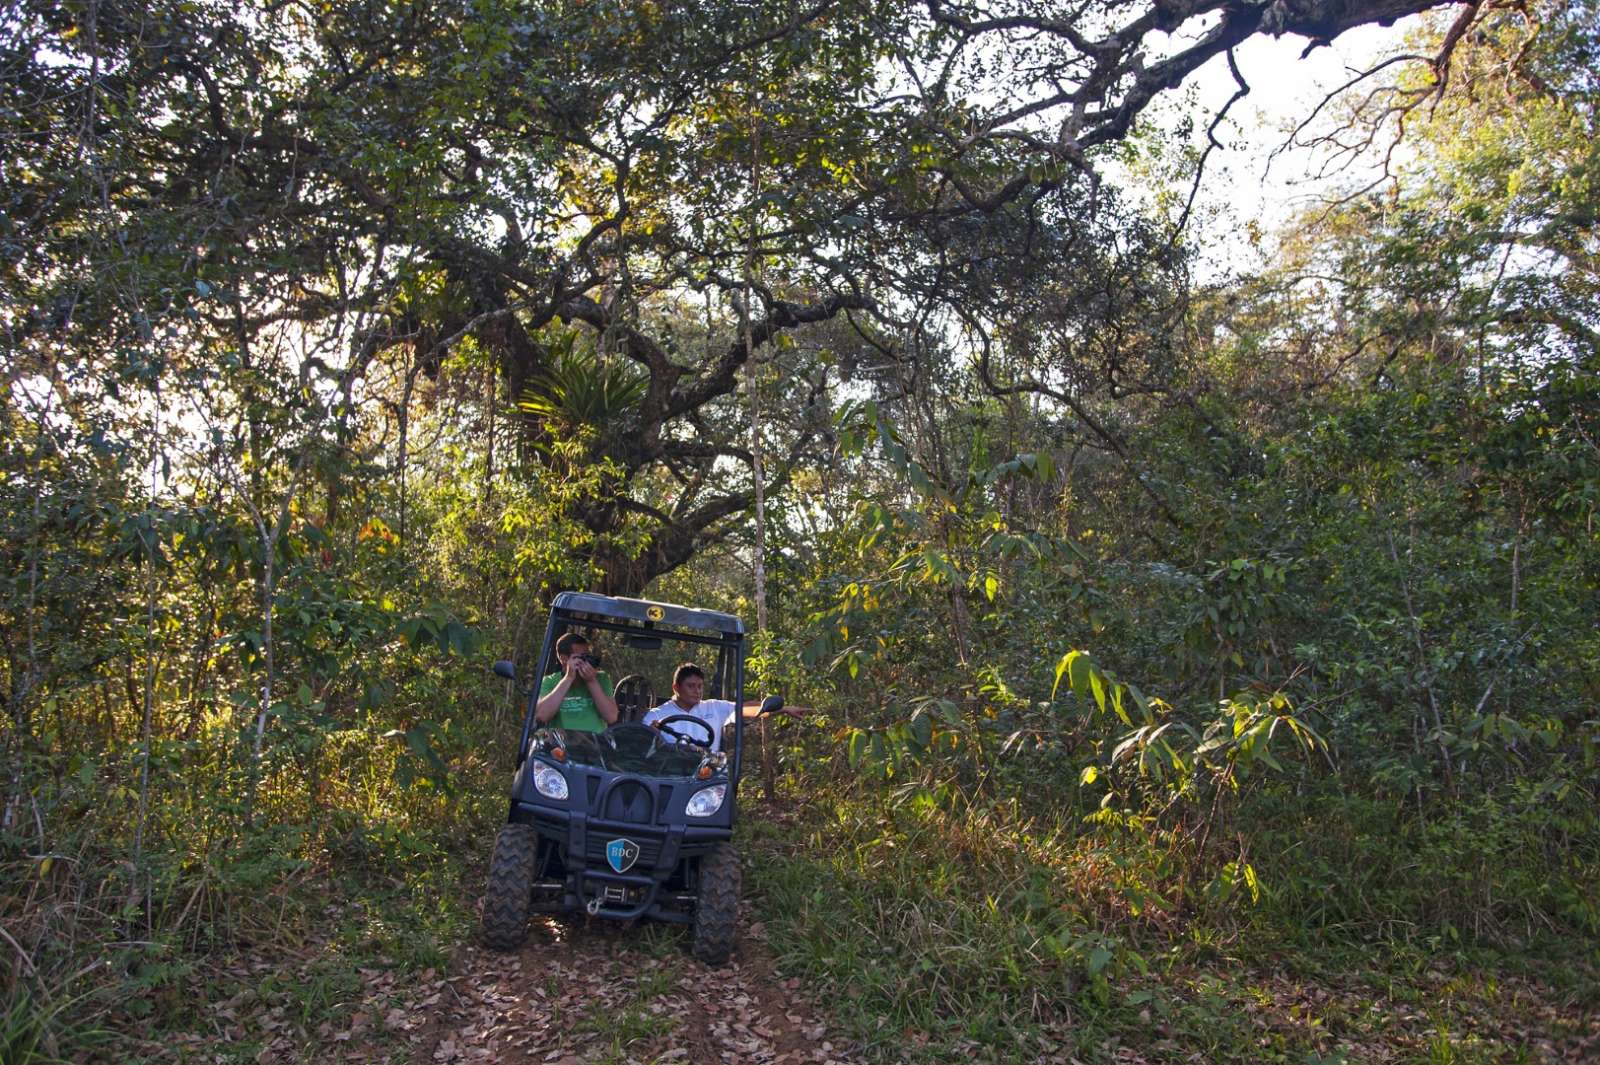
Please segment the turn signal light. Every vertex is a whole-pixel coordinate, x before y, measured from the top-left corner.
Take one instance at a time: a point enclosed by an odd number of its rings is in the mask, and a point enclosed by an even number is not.
[[[700,779],[708,779],[712,774],[712,770],[710,766],[703,763],[698,769],[697,774]]]
[[[564,761],[566,757],[566,753],[563,747],[555,747],[549,752],[551,757],[558,761]]]

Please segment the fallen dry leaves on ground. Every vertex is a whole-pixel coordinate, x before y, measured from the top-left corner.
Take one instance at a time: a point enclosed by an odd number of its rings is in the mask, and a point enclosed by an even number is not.
[[[471,945],[460,950],[450,975],[432,982],[423,998],[396,1020],[416,1061],[538,1063],[545,1065],[591,1065],[603,1062],[736,1062],[757,1065],[843,1064],[860,1060],[859,1053],[831,1032],[816,1008],[799,994],[800,981],[778,979],[765,955],[761,924],[745,924],[737,955],[728,965],[714,970],[688,956],[681,938],[654,928],[646,938],[641,929],[582,919],[564,923],[536,919],[524,948],[508,955]],[[345,1060],[368,1060],[347,1053]]]
[[[735,956],[726,967],[711,969],[688,955],[686,930],[650,923],[631,926],[579,917],[567,920],[534,918],[522,949],[502,954],[470,942],[458,948],[447,970],[403,974],[391,968],[362,968],[360,992],[339,1009],[341,1021],[302,1026],[293,995],[258,991],[269,974],[293,984],[309,984],[329,945],[311,944],[302,956],[240,961],[225,971],[238,991],[201,1009],[205,1020],[197,1032],[129,1033],[113,1058],[91,1053],[83,1061],[126,1060],[125,1053],[153,1061],[288,1065],[301,1062],[516,1063],[571,1065],[739,1062],[754,1065],[856,1065],[861,1052],[830,1029],[817,1005],[803,997],[799,980],[778,977],[766,953],[764,927],[745,915]]]

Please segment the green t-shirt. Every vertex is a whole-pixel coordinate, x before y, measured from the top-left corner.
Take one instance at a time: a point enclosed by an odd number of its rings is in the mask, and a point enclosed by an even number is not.
[[[608,726],[599,714],[587,684],[575,678],[564,697],[556,715],[548,722],[549,726],[565,729],[599,732],[604,731]],[[547,675],[541,684],[540,697],[547,696],[557,685],[565,674],[558,672]],[[601,689],[609,696],[613,695],[613,686],[608,674],[601,670],[597,676]]]

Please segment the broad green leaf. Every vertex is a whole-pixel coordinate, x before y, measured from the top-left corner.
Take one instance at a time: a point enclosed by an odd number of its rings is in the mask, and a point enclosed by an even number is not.
[[[912,718],[908,730],[910,735],[920,747],[925,748],[930,744],[932,737],[932,721],[926,714]]]
[[[1053,685],[1051,691],[1052,700],[1057,695],[1063,678],[1068,676],[1071,664],[1075,657],[1080,652],[1071,651],[1063,655],[1056,665]]]
[[[1085,694],[1089,688],[1091,683],[1090,679],[1095,671],[1088,655],[1079,651],[1069,667],[1069,679],[1074,691],[1081,695]],[[1103,695],[1100,701],[1103,710]]]
[[[865,732],[859,729],[851,729],[846,742],[847,757],[849,764],[853,769],[859,766],[863,755],[866,749],[867,739]]]

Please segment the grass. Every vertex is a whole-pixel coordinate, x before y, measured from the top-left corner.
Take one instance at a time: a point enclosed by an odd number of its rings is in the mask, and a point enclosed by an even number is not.
[[[1231,850],[1197,871],[1163,835],[1084,823],[1072,808],[1019,799],[958,807],[914,787],[788,781],[809,798],[784,819],[749,816],[739,830],[749,862],[746,885],[785,975],[800,976],[847,1036],[883,1060],[1108,1061],[1120,1056],[1250,1062],[1516,1062],[1575,1048],[1600,1000],[1592,883],[1600,874],[1594,839],[1574,831],[1559,848],[1508,812],[1487,807],[1413,829],[1379,803],[1272,794],[1237,812]],[[471,897],[503,798],[504,767],[467,763],[451,796],[420,789],[392,794],[390,809],[326,807],[318,826],[262,827],[230,847],[197,845],[194,827],[173,816],[170,852],[149,851],[151,895],[144,908],[128,905],[130,877],[89,842],[47,872],[18,846],[0,866],[0,882],[27,888],[0,901],[35,922],[28,944],[68,941],[45,917],[70,912],[80,951],[54,958],[35,950],[30,964],[64,976],[0,983],[0,1061],[37,1065],[88,1054],[128,1061],[311,1056],[332,1037],[362,1025],[362,1042],[404,1060],[409,1047],[381,1022],[390,1003],[411,1001],[475,932]],[[645,923],[630,932],[629,950],[644,961],[632,1000],[602,1017],[569,1013],[564,1022],[602,1036],[603,1058],[620,1062],[673,1032],[673,1019],[649,1013],[685,948],[682,929]],[[1247,845],[1260,890],[1217,869]]]
[[[440,972],[471,926],[471,916],[459,904],[459,893],[442,896],[390,886],[345,882],[303,899],[307,911],[321,916],[282,941],[227,953],[172,977],[157,989],[151,1010],[142,1020],[166,1048],[144,1042],[130,1029],[128,1016],[112,1013],[113,1022],[125,1032],[118,1042],[122,1061],[155,1060],[173,1046],[187,1049],[198,1059],[250,1062],[275,1047],[279,1060],[310,1060],[340,1032],[359,1029],[364,1045],[389,1048],[385,1053],[402,1058],[406,1050],[380,1022],[388,1007],[414,997],[415,987]]]
[[[1450,899],[1428,895],[1427,862],[1440,854],[1410,850],[1416,838],[1362,834],[1360,824],[1327,825],[1322,842],[1303,839],[1295,809],[1271,811],[1303,845],[1288,847],[1272,822],[1254,826],[1261,879],[1259,900],[1242,891],[1221,899],[1204,877],[1191,878],[1161,839],[1027,816],[1017,802],[953,811],[909,793],[876,793],[864,786],[784,820],[747,825],[746,845],[757,857],[749,880],[783,970],[804,977],[832,1004],[844,1029],[882,1060],[1031,1062],[1066,1055],[1087,1062],[1131,1054],[1155,1061],[1188,1057],[1244,1062],[1420,1061],[1487,1062],[1540,1060],[1550,1047],[1575,1049],[1600,998],[1595,941],[1583,936],[1491,943],[1460,933],[1465,921]],[[1296,919],[1306,899],[1320,890],[1329,911],[1354,912],[1361,901],[1389,919],[1305,926]],[[1324,863],[1335,858],[1364,862],[1346,882],[1324,880]],[[1531,900],[1495,900],[1502,913]],[[1507,883],[1533,882],[1520,870]]]
[[[29,964],[0,969],[0,1062],[31,1065],[63,1059],[252,1061],[275,1048],[278,1060],[302,1060],[337,1034],[362,1024],[363,1043],[383,1047],[394,1040],[381,1022],[386,1003],[403,1001],[428,975],[441,970],[476,925],[466,885],[479,876],[489,804],[474,797],[504,788],[496,774],[493,790],[464,775],[457,796],[401,795],[414,809],[394,808],[360,817],[330,807],[316,827],[271,824],[236,834],[227,846],[207,845],[180,811],[171,815],[171,827],[145,855],[144,897],[130,891],[129,862],[114,862],[92,848],[95,833],[110,835],[108,826],[81,827],[79,848],[59,847],[74,860],[57,862],[46,878],[36,864],[0,860],[0,883],[15,883],[32,894],[0,892],[0,917],[18,918],[9,928],[32,948]],[[392,1045],[393,1057],[404,1057],[405,1047]]]
[[[8,1065],[52,1065],[63,1060],[59,1055],[60,1042],[52,1030],[52,1023],[66,1003],[40,1003],[27,990],[18,988],[0,1004],[0,1061]],[[83,1042],[87,1033],[74,1033],[74,1042]]]
[[[677,1019],[668,1015],[651,1013],[646,1006],[655,995],[646,995],[641,988],[636,1001],[615,1009],[609,1009],[598,1015],[584,1017],[573,1026],[575,1033],[590,1033],[603,1037],[597,1053],[588,1059],[596,1065],[619,1065],[631,1059],[630,1051],[641,1044],[649,1043],[672,1032],[680,1024]]]

